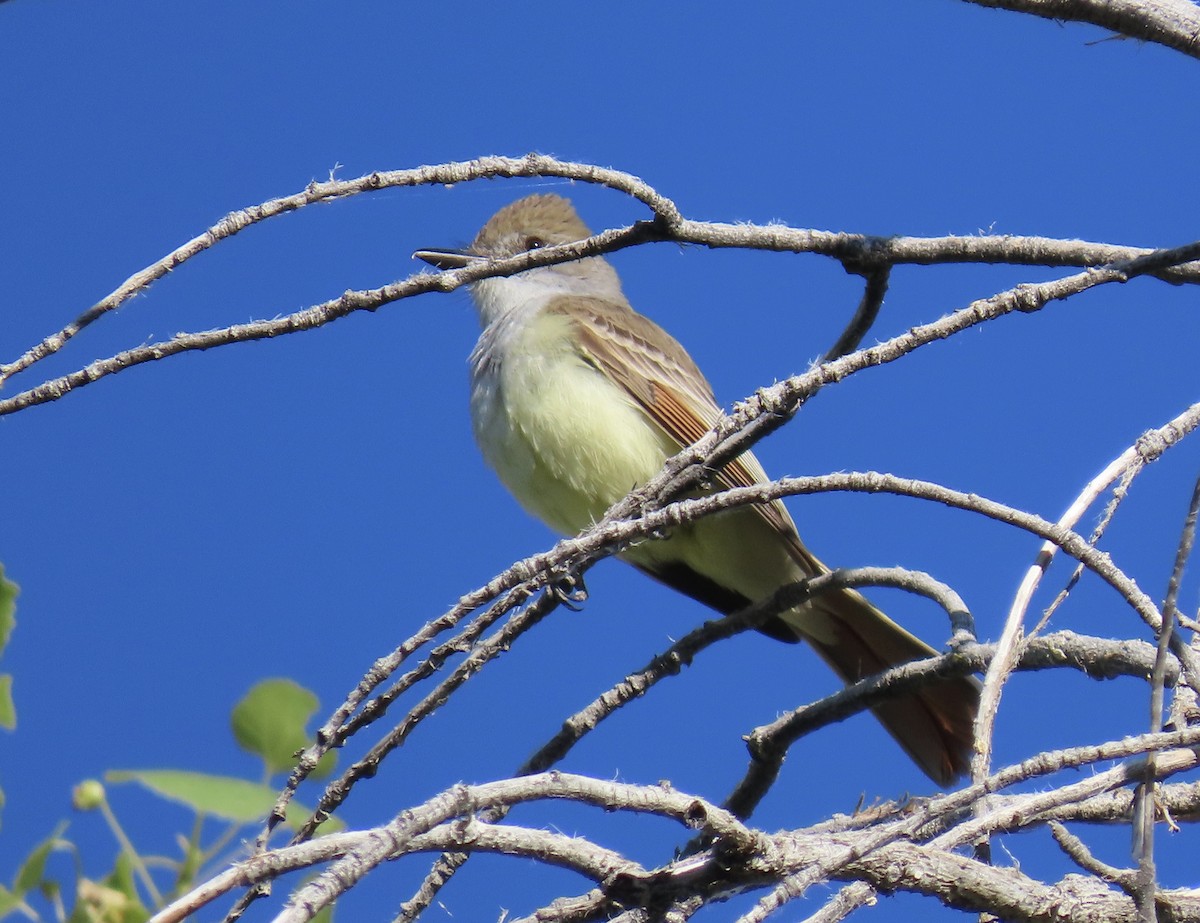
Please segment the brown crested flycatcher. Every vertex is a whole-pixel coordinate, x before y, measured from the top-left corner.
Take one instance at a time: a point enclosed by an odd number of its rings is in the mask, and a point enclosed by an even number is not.
[[[723,417],[709,384],[683,347],[657,325],[632,309],[609,262],[598,256],[477,281],[469,287],[484,329],[470,357],[472,427],[484,456],[519,502],[553,529],[571,536],[590,526],[634,487],[657,475],[666,459],[709,432]],[[621,554],[631,565],[726,615],[767,598],[782,586],[827,572],[827,568],[805,548],[785,507],[779,501],[727,511],[675,528],[667,539],[643,542]],[[839,589],[813,598],[759,628],[765,635],[792,643],[804,638],[847,683],[937,652],[888,618],[853,589]],[[942,680],[874,707],[877,717],[926,774],[944,786],[967,769],[979,686],[971,677]],[[554,195],[532,195],[503,208],[487,222],[467,250],[421,250],[413,255],[439,268],[451,269],[591,236],[569,201]],[[746,452],[717,474],[720,486],[743,486],[769,480],[753,453]]]

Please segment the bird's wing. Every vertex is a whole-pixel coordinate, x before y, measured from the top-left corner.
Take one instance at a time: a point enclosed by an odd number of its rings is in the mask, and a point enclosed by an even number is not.
[[[654,322],[630,309],[607,300],[572,297],[568,315],[577,326],[579,342],[587,360],[634,399],[681,448],[699,440],[719,423],[723,415],[707,380],[682,346]],[[828,570],[802,544],[790,516],[782,503],[756,504],[755,509],[786,542],[795,559],[810,576]],[[715,473],[715,480],[724,488],[752,485],[770,480],[752,452],[745,452]]]

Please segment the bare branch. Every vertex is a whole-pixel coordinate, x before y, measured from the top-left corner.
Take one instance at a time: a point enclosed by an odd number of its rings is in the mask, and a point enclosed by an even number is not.
[[[367,174],[352,180],[333,180],[323,183],[312,182],[303,191],[231,213],[204,232],[126,280],[122,285],[61,330],[45,339],[12,363],[0,366],[0,383],[60,349],[79,332],[185,262],[218,243],[257,223],[314,204],[382,189],[436,184],[445,185],[479,178],[557,176],[605,185],[624,192],[648,205],[665,225],[670,225],[679,217],[675,206],[634,176],[618,171],[583,164],[569,163],[532,153],[523,158],[485,157],[478,160]],[[266,337],[290,331],[284,326]],[[374,309],[364,304],[360,309]]]
[[[1107,881],[1111,881],[1116,884],[1132,897],[1136,895],[1136,873],[1132,870],[1119,869],[1102,862],[1094,856],[1083,841],[1069,832],[1064,825],[1057,821],[1050,821],[1049,827],[1055,840],[1067,855],[1083,869]]]
[[[974,303],[935,322],[917,327],[877,346],[861,350],[765,388],[737,406],[717,429],[668,461],[662,473],[610,510],[605,519],[622,519],[666,497],[673,497],[703,482],[705,469],[726,464],[792,418],[804,403],[823,388],[863,369],[886,365],[919,348],[1009,313],[1038,311],[1052,300],[1067,298],[1101,284],[1128,280],[1137,274],[1195,258],[1200,252],[1200,242],[1101,269],[1092,270],[1040,285],[1024,285]],[[1151,604],[1144,614],[1156,626],[1159,619]],[[1146,447],[1147,454],[1161,452],[1161,447]],[[1163,443],[1176,441],[1168,434],[1159,439]]]
[[[779,882],[775,900],[788,899],[820,879],[863,880],[875,887],[943,894],[938,883],[949,862],[958,876],[950,902],[956,906],[1005,908],[1027,914],[1026,899],[1046,887],[1010,870],[997,870],[947,851],[979,834],[1031,823],[1060,806],[1075,804],[1139,778],[1140,766],[1131,762],[1062,788],[1013,797],[1009,804],[924,844],[922,830],[937,830],[991,792],[1064,768],[1164,749],[1161,772],[1176,772],[1200,762],[1190,748],[1200,742],[1199,728],[1040,755],[969,788],[858,828],[844,827],[835,839],[810,830],[768,835],[742,825],[732,815],[698,798],[660,786],[637,786],[552,773],[452,789],[370,831],[327,838],[255,857],[175,903],[156,918],[157,923],[175,920],[235,886],[270,880],[290,869],[332,860],[332,865],[316,879],[298,888],[277,920],[306,921],[386,859],[425,849],[485,850],[540,858],[575,869],[604,885],[571,919],[611,918],[612,900],[641,906],[666,900],[682,902],[685,909],[739,891]],[[522,828],[501,828],[471,819],[476,813],[541,799],[574,799],[601,809],[652,813],[698,831],[719,849],[681,858],[650,873],[607,850],[584,841]],[[1114,919],[1128,919],[1125,905],[1111,895],[1103,909]],[[996,894],[997,875],[1016,877]],[[1167,902],[1197,898],[1160,895]],[[1042,908],[1029,919],[1050,919]]]
[[[1047,539],[1019,586],[1005,621],[1000,640],[1001,656],[994,660],[985,678],[975,735],[975,754],[972,764],[972,775],[981,779],[990,770],[994,725],[1004,683],[1021,656],[1021,649],[1028,639],[1023,632],[1025,617],[1037,587],[1057,553],[1058,545]],[[1106,517],[1093,532],[1088,544],[1095,546],[1129,484],[1144,467],[1146,460],[1141,450],[1143,445],[1154,441],[1139,439],[1089,482],[1057,523],[1060,528],[1072,529],[1086,511],[1113,482],[1120,477],[1122,489],[1106,511]],[[1084,565],[1080,564],[1068,585],[1067,592],[1077,579]],[[1171,422],[1163,430],[1173,432]]]
[[[416,837],[465,813],[547,798],[568,798],[605,809],[654,813],[702,831],[724,844],[725,849],[748,856],[771,852],[771,842],[762,834],[745,827],[735,817],[697,797],[674,792],[662,786],[635,786],[558,773],[548,773],[457,789],[435,798],[422,807],[404,812],[383,828],[373,831],[368,843],[337,860],[325,873],[297,890],[277,919],[281,923],[296,923],[306,919],[354,885],[367,872],[409,846]],[[457,848],[471,845],[464,839]]]
[[[1155,800],[1158,765],[1158,755],[1153,751],[1147,754],[1142,779],[1135,795],[1135,808],[1133,824],[1133,852],[1137,865],[1135,900],[1141,923],[1157,923],[1156,896],[1158,892],[1154,854],[1154,826],[1157,815]],[[1150,731],[1158,731],[1163,725],[1164,697],[1166,666],[1170,650],[1181,645],[1174,643],[1176,606],[1183,571],[1193,548],[1197,515],[1200,504],[1200,480],[1196,481],[1182,531],[1163,607],[1163,623],[1159,633],[1156,659],[1151,678],[1150,713]]]
[[[671,201],[628,173],[531,154],[519,159],[497,157],[397,171],[373,173],[353,180],[311,184],[302,192],[235,212],[131,278],[71,323],[0,369],[0,383],[58,351],[79,332],[190,258],[255,223],[316,203],[386,188],[455,183],[490,177],[558,176],[608,186],[631,195],[651,208],[655,218],[621,229],[602,232],[584,241],[439,274],[421,274],[379,289],[354,292],[275,319],[202,332],[178,334],[169,341],[126,350],[43,383],[0,402],[0,416],[61,398],[74,390],[131,367],[178,354],[310,330],[359,310],[373,311],[389,303],[428,291],[449,291],[472,281],[654,241],[825,254],[867,273],[879,297],[885,277],[878,273],[898,263],[969,262],[1009,262],[1041,265],[1112,266],[1099,282],[1123,281],[1141,274],[1159,275],[1174,281],[1200,281],[1200,267],[1183,267],[1200,256],[1200,246],[1166,251],[1031,238],[943,238],[933,241],[798,230],[779,226],[730,225],[685,220]],[[1022,293],[1018,310],[1034,310],[1039,287]],[[874,296],[869,284],[863,307],[870,312]],[[1068,297],[1062,288],[1050,298]]]
[[[818,701],[785,714],[770,724],[755,729],[746,739],[751,758],[747,770],[723,806],[739,817],[748,818],[777,777],[789,748],[801,738],[888,699],[928,684],[940,677],[967,675],[985,670],[996,654],[997,645],[965,645],[937,658],[905,664],[846,687]],[[1121,675],[1144,679],[1154,667],[1154,648],[1143,642],[1116,642],[1062,632],[1034,640],[1023,652],[1019,670],[1036,670],[1072,667],[1096,678],[1106,679]]]
[[[1131,38],[1160,44],[1195,58],[1200,58],[1200,8],[1187,0],[967,0],[980,6],[1000,8],[1061,21],[1074,21],[1090,23]]]

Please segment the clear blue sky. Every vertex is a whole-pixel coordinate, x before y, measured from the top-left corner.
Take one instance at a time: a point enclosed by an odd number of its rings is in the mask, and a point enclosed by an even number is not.
[[[312,180],[530,149],[628,170],[654,184],[690,217],[892,235],[1031,234],[1168,247],[1197,237],[1200,65],[1173,52],[1079,28],[940,0],[679,8],[629,3],[535,8],[473,4],[445,8],[369,2],[153,3],[14,0],[0,5],[0,160],[6,180],[0,225],[0,361],[10,361],[147,265],[233,210],[296,191]],[[70,786],[110,768],[173,766],[252,774],[227,736],[228,709],[257,678],[287,674],[317,691],[327,713],[373,660],[507,564],[550,545],[554,537],[522,513],[478,458],[467,423],[465,362],[477,325],[465,293],[413,299],[306,334],[146,365],[0,422],[0,474],[7,485],[0,560],[22,588],[18,629],[0,667],[15,674],[20,730],[0,737],[0,881],[68,809]],[[1196,292],[1143,281],[1000,322],[829,390],[758,450],[768,470],[784,475],[871,469],[933,479],[1055,518],[1092,475],[1146,429],[1172,417],[1198,396]],[[7,387],[5,396],[128,346],[287,312],[411,274],[414,248],[465,243],[496,208],[536,188],[570,195],[592,227],[629,223],[645,212],[616,193],[557,182],[497,181],[366,195],[262,224],[194,260]],[[583,613],[559,612],[434,720],[347,805],[346,821],[365,827],[456,781],[508,774],[574,710],[709,614],[612,561],[593,570]],[[726,403],[806,367],[834,338],[859,298],[859,282],[822,257],[686,250],[660,245],[614,256],[632,302],[687,345]],[[719,801],[745,765],[740,734],[836,687],[814,655],[754,636],[727,643],[601,730],[566,763],[575,772],[677,786]],[[991,638],[1038,543],[1012,530],[910,501],[832,495],[791,502],[807,542],[830,564],[899,564],[929,571],[958,588]],[[799,743],[755,823],[773,830],[929,785],[868,717]],[[997,758],[1014,761],[1045,746],[1098,741],[1145,729],[1145,687],[1129,681],[1097,685],[1073,675],[1018,677],[1004,698]],[[1119,561],[1153,597],[1161,598],[1200,449],[1185,443],[1141,478],[1110,536]],[[1020,281],[1054,278],[1058,270],[899,268],[874,338],[883,339]],[[493,919],[587,884],[497,859],[455,884],[428,918]],[[1136,636],[1140,628],[1111,592],[1089,580],[1053,627]],[[113,796],[141,843],[169,849],[161,822],[184,823],[137,793]],[[342,919],[387,919],[424,864],[408,862]],[[1001,847],[1033,875],[1055,879],[1069,869],[1044,837],[1011,837]],[[600,838],[657,865],[682,837],[600,825]],[[940,614],[908,597],[877,593],[881,605],[936,644],[949,633]],[[1184,830],[1164,852],[1164,882],[1194,886],[1194,831]],[[97,818],[77,818],[70,832],[93,855],[112,854]],[[889,920],[946,912],[912,898],[892,901]],[[588,814],[536,814],[566,831],[596,829]],[[1125,831],[1102,838],[1102,858],[1124,865]],[[1196,608],[1194,578],[1182,602]]]

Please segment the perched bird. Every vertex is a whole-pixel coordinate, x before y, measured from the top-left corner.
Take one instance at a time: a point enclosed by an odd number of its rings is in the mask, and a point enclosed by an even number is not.
[[[470,358],[472,427],[484,457],[521,504],[556,531],[570,536],[586,528],[635,487],[654,477],[667,459],[711,430],[723,416],[709,384],[681,344],[650,320],[633,310],[611,265],[600,256],[473,282],[470,289],[483,329]],[[626,561],[663,583],[727,615],[769,597],[782,586],[829,570],[804,546],[783,503],[775,502],[723,512],[674,529],[666,539],[644,542],[621,554]],[[855,590],[840,589],[819,596],[761,626],[762,633],[791,643],[803,639],[848,683],[899,664],[933,655],[936,651],[886,617]],[[878,719],[926,774],[944,786],[967,769],[979,685],[971,678],[943,680],[874,707]],[[451,269],[589,237],[590,233],[567,198],[535,194],[511,204],[492,216],[466,250],[426,249],[413,255],[439,268]],[[716,473],[717,486],[742,486],[769,480],[755,456],[748,451]]]

